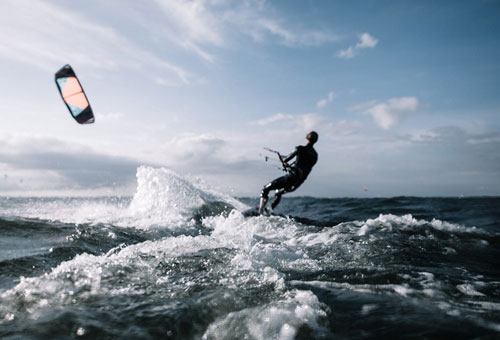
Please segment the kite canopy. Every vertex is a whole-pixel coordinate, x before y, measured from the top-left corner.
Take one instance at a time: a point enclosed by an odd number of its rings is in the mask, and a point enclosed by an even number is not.
[[[75,73],[70,65],[64,65],[55,75],[55,80],[62,98],[74,119],[81,124],[85,124],[94,123],[95,119],[89,103],[84,91]]]

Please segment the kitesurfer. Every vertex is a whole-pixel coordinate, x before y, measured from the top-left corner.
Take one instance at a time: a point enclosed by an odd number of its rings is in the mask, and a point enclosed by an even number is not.
[[[314,131],[312,131],[306,135],[306,146],[297,146],[294,152],[289,155],[285,158],[283,158],[278,154],[285,170],[288,172],[287,175],[277,178],[263,187],[260,200],[259,209],[259,214],[263,213],[271,190],[276,190],[276,192],[271,207],[273,209],[279,204],[281,197],[284,193],[291,192],[297,189],[306,179],[315,163],[317,162],[318,156],[313,146],[318,141],[318,134]],[[290,165],[287,163],[294,158],[296,158],[294,163]]]

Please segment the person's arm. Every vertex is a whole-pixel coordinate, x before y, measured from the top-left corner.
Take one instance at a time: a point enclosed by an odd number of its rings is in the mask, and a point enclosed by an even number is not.
[[[282,160],[286,163],[287,163],[297,155],[297,149],[285,158]]]
[[[291,166],[287,163],[291,160],[297,155],[298,149],[297,147],[294,151],[285,158],[280,159],[286,168],[290,168]]]

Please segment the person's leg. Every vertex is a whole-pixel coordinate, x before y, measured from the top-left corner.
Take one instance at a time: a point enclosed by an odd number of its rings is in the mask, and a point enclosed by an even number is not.
[[[281,197],[283,194],[295,191],[295,190],[303,183],[299,181],[297,182],[296,178],[291,176],[287,176],[287,180],[284,184],[282,188],[276,191],[274,199],[272,203],[271,208],[274,210],[279,203],[280,203]]]
[[[264,186],[261,193],[261,197],[259,207],[259,214],[262,214],[267,203],[270,191],[273,190],[282,188],[286,183],[287,179],[286,175],[276,179]]]
[[[267,203],[268,197],[269,196],[263,197],[265,196],[261,196],[259,205],[258,214],[260,215],[262,214]]]
[[[277,190],[276,195],[275,193],[274,199],[272,203],[271,208],[274,210],[279,203],[280,203],[281,197],[286,191],[284,190],[286,189],[279,189],[281,190]]]

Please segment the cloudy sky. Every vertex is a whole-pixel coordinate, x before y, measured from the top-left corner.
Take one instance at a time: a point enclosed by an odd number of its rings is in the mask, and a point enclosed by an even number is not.
[[[109,194],[134,194],[137,166],[165,167],[192,176],[234,195],[257,196],[265,183],[282,173],[271,162],[264,162],[265,146],[288,153],[313,129],[319,133],[319,162],[297,194],[327,197],[416,195],[423,196],[500,195],[500,0],[457,1],[397,1],[181,0],[121,1],[1,0],[0,5],[0,195]],[[81,80],[96,115],[96,124],[79,126],[67,112],[54,83],[54,73],[66,63],[71,64]]]

